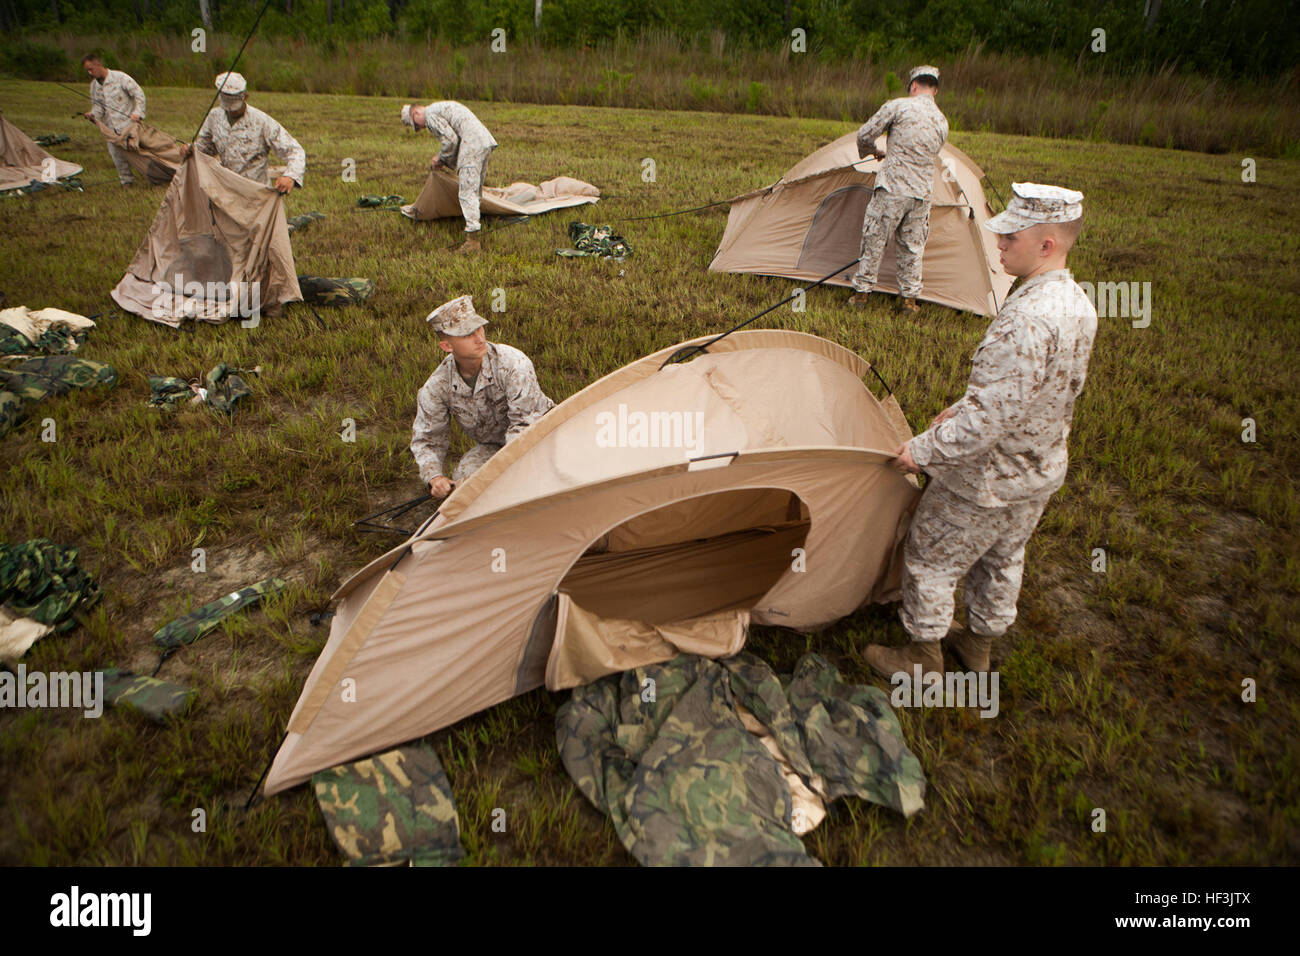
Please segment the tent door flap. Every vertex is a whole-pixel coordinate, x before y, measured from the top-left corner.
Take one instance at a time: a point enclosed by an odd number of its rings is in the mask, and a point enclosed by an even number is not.
[[[601,617],[578,605],[567,592],[560,591],[554,638],[546,669],[546,688],[555,691],[587,684],[603,676],[669,660],[679,653],[690,653],[713,658],[733,656],[743,647],[748,633],[750,616],[748,610],[734,609],[663,624],[650,624],[639,621]]]

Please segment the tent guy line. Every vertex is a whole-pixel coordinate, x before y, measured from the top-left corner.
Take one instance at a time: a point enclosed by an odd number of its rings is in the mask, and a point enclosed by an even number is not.
[[[830,279],[856,266],[860,259],[855,260],[817,280],[809,286],[798,289],[792,294],[737,325],[719,334],[705,343],[684,348],[669,356],[660,367],[661,369],[669,364],[682,362],[697,354],[706,352],[708,348],[722,339],[812,289],[820,286]]]
[[[230,74],[233,73],[248,43],[259,25],[263,15],[270,4],[270,0],[265,0],[261,8],[232,63],[226,72],[221,85],[217,90],[191,138],[191,142],[197,141],[207,116],[216,105],[218,99],[224,91],[225,84],[229,81]]]

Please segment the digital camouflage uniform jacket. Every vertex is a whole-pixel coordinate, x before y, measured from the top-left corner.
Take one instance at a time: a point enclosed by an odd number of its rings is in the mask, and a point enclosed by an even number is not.
[[[285,174],[301,188],[305,170],[306,157],[303,147],[273,118],[252,106],[246,106],[244,114],[232,127],[223,109],[215,108],[208,113],[195,145],[207,154],[217,156],[224,167],[264,185],[272,185],[267,169],[267,155],[272,150],[286,162]]]
[[[475,442],[502,445],[515,437],[555,405],[542,391],[532,363],[522,351],[504,344],[489,343],[473,391],[458,372],[454,356],[449,354],[419,390],[411,450],[425,484],[441,474],[450,446],[450,420],[453,416],[463,429]]]
[[[146,114],[146,98],[141,88],[133,78],[122,71],[110,70],[102,82],[92,79],[90,83],[90,98],[92,102],[92,115],[106,125],[115,133],[120,133],[132,123],[131,114],[138,114],[143,121]]]
[[[875,188],[885,188],[892,196],[917,198],[926,201],[931,198],[936,159],[948,136],[948,122],[931,95],[924,94],[889,100],[859,129],[857,139],[860,153],[874,147],[875,141],[882,133],[887,133],[886,154],[875,180]]]
[[[932,479],[963,499],[983,507],[997,507],[1051,495],[1063,484],[1068,464],[1067,443],[1074,404],[1083,387],[1097,326],[1096,309],[1066,269],[1049,271],[1028,279],[1008,297],[974,354],[967,392],[952,408],[952,417],[910,440],[912,458]]]
[[[466,155],[487,153],[499,145],[481,121],[466,106],[454,101],[437,101],[425,107],[425,123],[428,129],[441,140],[442,147],[438,159],[454,170],[458,165],[462,148]]]

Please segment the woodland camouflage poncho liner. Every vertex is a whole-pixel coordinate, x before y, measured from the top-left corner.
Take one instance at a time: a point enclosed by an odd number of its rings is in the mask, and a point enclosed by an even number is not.
[[[49,397],[63,394],[75,388],[85,388],[103,384],[114,385],[117,380],[116,372],[112,366],[65,354],[30,359],[15,367],[0,368],[0,437],[26,416],[26,406],[40,402]]]
[[[415,866],[451,866],[464,855],[459,840],[458,816],[452,798],[451,786],[434,750],[426,745],[402,747],[367,759],[321,771],[312,778],[312,786],[332,837],[349,859],[349,865],[361,866],[406,863]]]
[[[817,865],[793,830],[791,791],[775,758],[743,724],[736,705],[746,708],[767,728],[798,775],[828,800],[851,794],[911,815],[922,808],[925,783],[920,764],[905,744],[887,696],[877,688],[845,684],[829,661],[813,653],[800,658],[793,676],[782,680],[756,656],[745,652],[719,662],[691,655],[611,676],[577,689],[557,713],[557,740],[564,765],[585,796],[611,819],[627,850],[643,865]]]

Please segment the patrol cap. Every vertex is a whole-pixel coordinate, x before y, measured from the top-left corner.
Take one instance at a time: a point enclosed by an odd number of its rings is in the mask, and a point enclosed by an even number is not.
[[[406,104],[401,109],[401,121],[405,126],[413,129],[415,125],[411,115],[412,111],[412,104]]]
[[[223,104],[237,105],[246,93],[247,85],[245,78],[237,72],[226,72],[218,75],[215,80],[215,85],[219,92]]]
[[[430,313],[425,319],[435,331],[452,336],[467,336],[488,323],[475,311],[471,295],[463,295],[441,305]]]
[[[1039,224],[1068,222],[1079,219],[1082,215],[1082,193],[1061,187],[1032,183],[1012,183],[1013,197],[1005,210],[985,223],[986,228],[995,233],[1012,234]]]
[[[939,72],[936,67],[929,65],[922,65],[914,68],[909,75],[909,83],[923,77],[927,77],[933,80],[937,85],[939,78]]]

